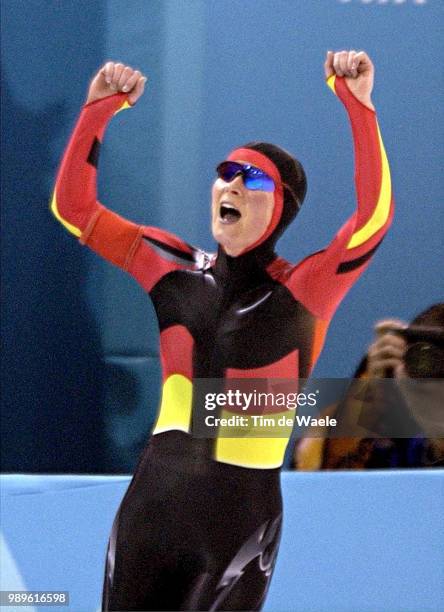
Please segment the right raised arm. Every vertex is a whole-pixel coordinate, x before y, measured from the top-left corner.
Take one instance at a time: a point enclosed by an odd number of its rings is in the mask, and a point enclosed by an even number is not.
[[[96,181],[98,160],[103,134],[110,119],[117,112],[128,106],[126,94],[117,94],[85,105],[82,111],[64,154],[57,177],[51,204],[51,209],[57,219],[64,225],[67,230],[82,240],[89,227],[95,220],[102,208],[97,199]]]
[[[195,257],[194,249],[168,232],[135,224],[110,211],[97,200],[97,169],[100,147],[107,124],[116,113],[134,104],[143,92],[146,79],[141,73],[123,65],[108,62],[95,76],[90,86],[87,100],[65,151],[57,177],[51,204],[52,212],[68,231],[78,237],[81,243],[85,244],[110,262],[129,272],[148,290],[167,272],[184,266],[189,267],[193,265]]]
[[[84,243],[103,208],[97,200],[96,179],[100,147],[106,127],[113,115],[135,103],[142,93],[146,79],[140,73],[122,65],[108,62],[94,77],[89,88],[87,100],[65,151],[58,174],[51,204],[51,209],[56,218],[64,225],[67,230],[79,238]]]

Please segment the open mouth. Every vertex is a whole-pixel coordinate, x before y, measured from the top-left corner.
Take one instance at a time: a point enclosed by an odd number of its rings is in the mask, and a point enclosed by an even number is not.
[[[232,224],[237,222],[241,217],[241,213],[232,205],[222,201],[219,212],[219,217],[222,222],[226,224]]]

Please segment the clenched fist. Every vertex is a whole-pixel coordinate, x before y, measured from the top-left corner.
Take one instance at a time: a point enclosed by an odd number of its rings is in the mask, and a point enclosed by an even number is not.
[[[328,51],[324,65],[326,79],[335,74],[339,77],[344,77],[348,87],[355,97],[370,109],[375,110],[371,100],[374,78],[374,66],[368,55],[363,51],[357,52],[353,50],[336,52]]]
[[[133,105],[140,98],[144,91],[145,84],[147,79],[141,72],[121,63],[107,62],[98,72],[93,79],[89,88],[88,95],[86,102],[87,104],[114,94],[118,92],[128,93],[128,102]]]

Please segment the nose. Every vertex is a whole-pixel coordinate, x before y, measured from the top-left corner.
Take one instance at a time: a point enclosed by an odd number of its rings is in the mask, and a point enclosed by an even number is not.
[[[244,186],[243,183],[243,178],[241,174],[240,173],[234,177],[230,182],[225,185],[227,186],[223,189],[225,191],[239,195]]]

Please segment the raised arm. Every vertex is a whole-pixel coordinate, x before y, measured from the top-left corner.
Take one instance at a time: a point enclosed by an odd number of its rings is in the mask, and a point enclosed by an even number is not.
[[[294,296],[321,320],[329,321],[343,297],[367,266],[372,256],[380,245],[391,222],[393,211],[393,202],[389,167],[371,97],[374,75],[374,68],[370,58],[363,52],[346,51],[338,53],[328,52],[324,66],[327,83],[344,105],[350,119],[355,153],[355,182],[357,201],[357,210],[343,226],[327,248],[303,260],[294,270],[287,283]]]
[[[100,149],[106,127],[112,117],[118,112],[135,104],[143,93],[146,79],[139,71],[109,61],[97,74],[90,85],[87,100],[65,151],[56,181],[51,207],[52,212],[61,223],[84,244],[88,246],[110,262],[133,274],[148,291],[166,273],[174,269],[193,266],[195,253],[194,249],[173,235],[160,229],[134,224],[107,209],[97,199],[97,168]]]
[[[106,127],[113,115],[135,103],[142,94],[146,80],[140,73],[120,64],[108,63],[98,71],[89,88],[87,99],[64,154],[57,178],[51,204],[51,209],[55,216],[72,234],[82,239],[89,226],[102,209],[97,200],[96,177],[100,147]]]

